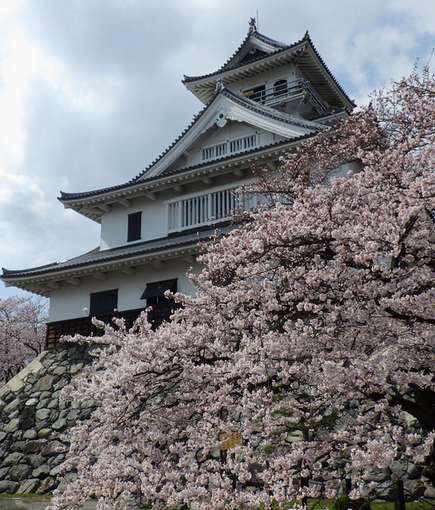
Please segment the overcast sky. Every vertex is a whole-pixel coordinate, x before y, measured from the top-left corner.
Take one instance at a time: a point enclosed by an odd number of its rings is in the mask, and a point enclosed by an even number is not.
[[[40,0],[17,1],[0,0],[0,266],[12,269],[29,267],[75,256],[98,244],[99,225],[63,207],[56,199],[59,191],[81,191],[123,182],[135,175],[174,139],[200,107],[199,103],[181,84],[182,74],[201,74],[214,70],[228,58],[246,35],[249,17],[259,12],[259,31],[276,39],[291,43],[301,38],[307,29],[323,58],[350,96],[360,104],[366,101],[369,91],[409,72],[417,59],[427,62],[435,42],[435,0],[263,0],[249,1],[227,0]],[[0,283],[0,297],[17,293],[17,289],[4,289]]]

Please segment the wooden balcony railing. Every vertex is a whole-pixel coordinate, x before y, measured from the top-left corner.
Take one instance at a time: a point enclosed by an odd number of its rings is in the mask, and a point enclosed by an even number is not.
[[[258,197],[252,194],[250,195],[239,196],[235,192],[241,185],[237,186],[218,190],[207,193],[198,194],[182,199],[172,201],[168,203],[168,231],[171,233],[220,222],[230,218],[236,210],[247,210],[256,207],[258,202]]]
[[[285,83],[285,80],[280,81],[278,85],[258,90],[253,93],[246,93],[246,97],[254,101],[270,106],[280,103],[291,101],[303,94],[311,101],[319,113],[324,113],[328,110],[324,103],[308,81],[306,80],[300,79]]]

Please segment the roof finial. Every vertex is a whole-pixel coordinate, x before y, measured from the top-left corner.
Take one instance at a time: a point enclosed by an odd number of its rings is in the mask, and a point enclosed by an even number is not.
[[[248,34],[251,34],[257,31],[256,22],[256,18],[254,17],[250,17],[249,23],[249,27]]]
[[[224,90],[225,89],[225,85],[223,81],[220,79],[219,78],[216,82],[215,87],[215,93],[218,93]]]

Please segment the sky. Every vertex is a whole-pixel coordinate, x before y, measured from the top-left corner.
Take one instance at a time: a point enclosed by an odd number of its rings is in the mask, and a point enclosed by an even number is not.
[[[416,62],[427,63],[435,45],[435,0],[255,0],[4,0],[0,0],[0,267],[19,269],[66,259],[96,247],[99,239],[99,225],[62,206],[57,200],[60,190],[76,192],[122,183],[136,175],[172,141],[201,107],[199,101],[185,89],[181,82],[183,74],[192,75],[214,71],[233,53],[247,33],[249,18],[258,12],[258,27],[260,32],[287,43],[299,40],[308,29],[318,51],[343,87],[359,105],[367,102],[370,91],[410,72]],[[6,288],[0,282],[0,298],[18,293],[18,289]]]

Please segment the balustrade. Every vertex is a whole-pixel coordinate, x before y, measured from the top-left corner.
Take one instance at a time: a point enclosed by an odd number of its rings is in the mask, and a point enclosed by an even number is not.
[[[256,197],[252,195],[248,196],[239,196],[235,191],[240,186],[219,190],[171,202],[168,205],[168,224],[169,233],[188,229],[221,221],[230,218],[236,210],[242,209],[245,210],[255,207],[256,203]]]
[[[202,149],[202,157],[203,161],[207,161],[221,158],[230,155],[253,149],[257,146],[257,135],[253,134],[226,141],[221,143],[209,146]]]

